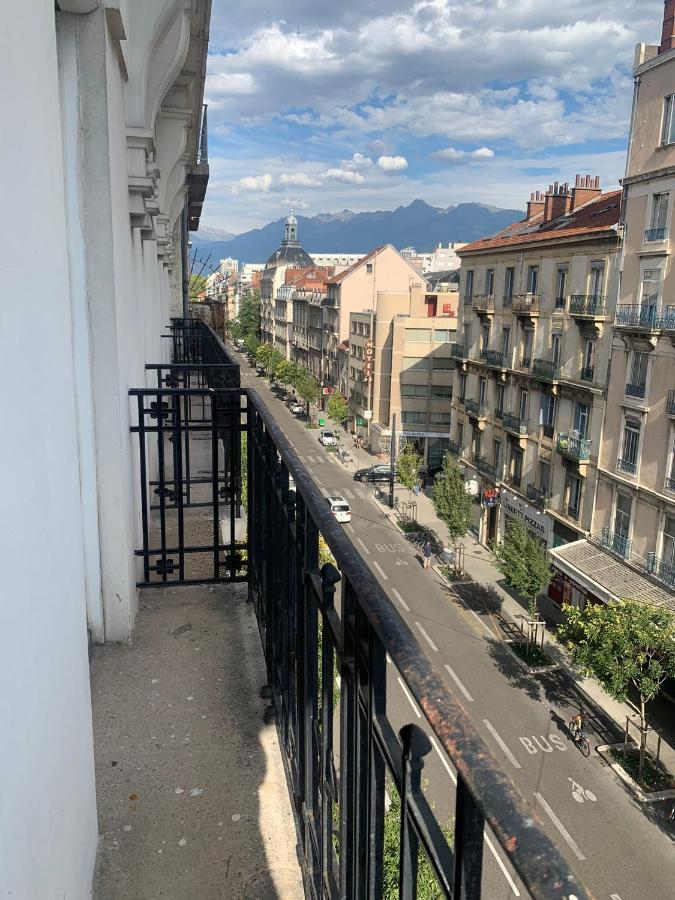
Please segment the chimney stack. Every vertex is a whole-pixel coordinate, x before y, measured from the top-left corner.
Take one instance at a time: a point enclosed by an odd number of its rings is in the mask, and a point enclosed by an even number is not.
[[[528,221],[544,211],[544,197],[538,189],[536,192],[531,193],[531,197],[527,204],[527,213],[526,218]]]
[[[572,199],[569,189],[569,183],[560,184],[556,181],[549,189],[544,199],[544,223],[547,223],[564,215],[570,211]]]
[[[659,54],[667,52],[675,47],[675,0],[665,0],[664,9],[664,16],[661,41],[659,49]]]
[[[575,180],[575,185],[572,192],[571,212],[592,200],[596,199],[601,194],[600,180],[599,176],[592,177],[591,175],[582,176],[578,174]],[[675,5],[675,0],[672,1]]]

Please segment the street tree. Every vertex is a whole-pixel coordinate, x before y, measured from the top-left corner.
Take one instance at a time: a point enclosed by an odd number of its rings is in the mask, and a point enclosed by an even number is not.
[[[256,336],[252,334],[248,334],[244,339],[244,345],[247,352],[256,355],[258,347],[260,346],[259,342]]]
[[[336,426],[340,427],[347,418],[349,413],[349,408],[347,398],[342,394],[337,392],[330,395],[326,408],[327,416],[334,422]]]
[[[443,460],[443,467],[440,475],[435,478],[432,496],[432,501],[437,515],[446,526],[454,549],[455,569],[457,568],[457,541],[468,532],[471,521],[471,497],[467,494],[462,473],[458,465],[447,452]]]
[[[277,380],[286,385],[293,383],[294,377],[296,377],[297,366],[289,360],[283,359],[275,368],[275,376]]]
[[[240,302],[238,315],[232,324],[230,333],[234,339],[245,340],[251,335],[257,340],[259,340],[260,334],[260,292],[256,290],[248,290],[242,296]]]
[[[567,605],[563,608],[567,616],[558,631],[558,637],[570,652],[574,664],[585,674],[596,678],[611,697],[619,702],[630,702],[639,714],[641,736],[639,754],[639,773],[643,772],[647,733],[647,719],[646,704],[655,698],[664,681],[675,676],[675,619],[667,610],[632,600],[623,600],[604,604],[588,604],[583,610]],[[630,688],[636,690],[640,705],[636,708],[629,698]]]
[[[267,370],[270,359],[270,355],[273,349],[271,344],[263,343],[258,345],[255,351],[256,362]]]
[[[504,576],[508,585],[528,602],[528,609],[531,620],[535,618],[537,613],[536,602],[537,596],[549,586],[553,574],[548,559],[548,555],[545,546],[530,535],[521,521],[513,519],[507,525],[503,541],[495,545],[493,551],[496,566]]]
[[[398,455],[396,462],[397,476],[400,483],[404,486],[412,493],[419,479],[419,470],[421,462],[421,457],[413,446],[408,445],[401,454]]]
[[[309,419],[310,411],[310,404],[317,404],[321,395],[321,388],[317,379],[305,370],[300,370],[294,386],[300,397],[305,401],[307,408],[307,416]]]
[[[280,351],[273,347],[272,346],[268,355],[267,368],[268,377],[272,380],[275,376],[277,369],[285,360],[284,356],[282,355]]]

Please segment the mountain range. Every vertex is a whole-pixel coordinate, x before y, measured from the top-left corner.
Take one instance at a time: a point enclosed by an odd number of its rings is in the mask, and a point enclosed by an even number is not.
[[[299,241],[308,253],[366,253],[378,245],[390,243],[399,249],[413,245],[419,252],[430,252],[440,243],[470,241],[493,234],[523,217],[523,211],[497,208],[470,202],[442,208],[432,206],[421,200],[416,200],[407,206],[401,206],[394,210],[356,213],[346,209],[337,213],[324,213],[311,217],[297,216]],[[261,228],[242,233],[227,240],[211,240],[209,235],[198,232],[193,238],[192,256],[196,256],[195,268],[208,259],[207,269],[218,264],[219,259],[232,257],[243,263],[265,262],[280,245],[283,235],[284,217]]]

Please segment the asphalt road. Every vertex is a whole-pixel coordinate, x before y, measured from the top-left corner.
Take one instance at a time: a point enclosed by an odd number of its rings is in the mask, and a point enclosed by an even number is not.
[[[349,501],[353,516],[345,530],[417,637],[421,647],[445,678],[481,733],[572,868],[598,899],[609,900],[666,900],[675,896],[675,859],[672,828],[665,823],[664,804],[637,803],[595,752],[585,759],[570,739],[566,724],[582,702],[572,680],[562,671],[534,678],[522,672],[503,645],[503,635],[493,601],[477,597],[474,587],[459,585],[451,590],[434,571],[423,572],[417,551],[389,521],[367,485],[354,482],[352,474],[319,444],[316,430],[307,430],[241,358],[243,384],[257,389],[273,411],[323,494],[339,493]],[[451,768],[440,752],[431,752],[423,772],[440,821],[448,817],[454,804]],[[526,895],[494,839],[486,855],[485,896],[500,898]],[[390,676],[390,713],[396,726],[412,720],[432,733],[418,713],[392,665]],[[599,709],[587,728],[592,747],[619,738]]]

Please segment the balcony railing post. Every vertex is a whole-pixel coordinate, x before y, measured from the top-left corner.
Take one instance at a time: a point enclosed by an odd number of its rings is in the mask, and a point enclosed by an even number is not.
[[[463,778],[458,774],[455,823],[455,888],[454,899],[459,900],[477,900],[481,894],[483,833],[484,829],[484,818],[467,788]]]
[[[321,848],[322,870],[324,886],[332,873],[333,841],[333,804],[338,801],[334,777],[333,752],[334,695],[335,680],[334,661],[335,649],[329,622],[334,612],[335,585],[341,581],[341,574],[334,565],[327,563],[321,569],[322,594],[323,598],[321,641],[321,741],[322,745],[321,766],[322,803],[321,808]]]
[[[340,897],[346,898],[361,896],[357,889],[357,823],[356,808],[357,804],[355,771],[356,763],[357,699],[355,680],[357,642],[355,628],[357,609],[357,599],[351,583],[345,578],[342,600],[343,638],[343,656],[340,670],[341,680],[340,714],[341,728],[340,767]]]
[[[412,824],[410,810],[411,800],[421,791],[421,773],[424,763],[424,758],[432,749],[431,742],[425,733],[416,725],[408,724],[401,729],[399,733],[402,743],[403,774],[401,796],[400,848],[399,883],[399,897],[403,900],[416,900],[417,894],[419,840],[416,830]]]

